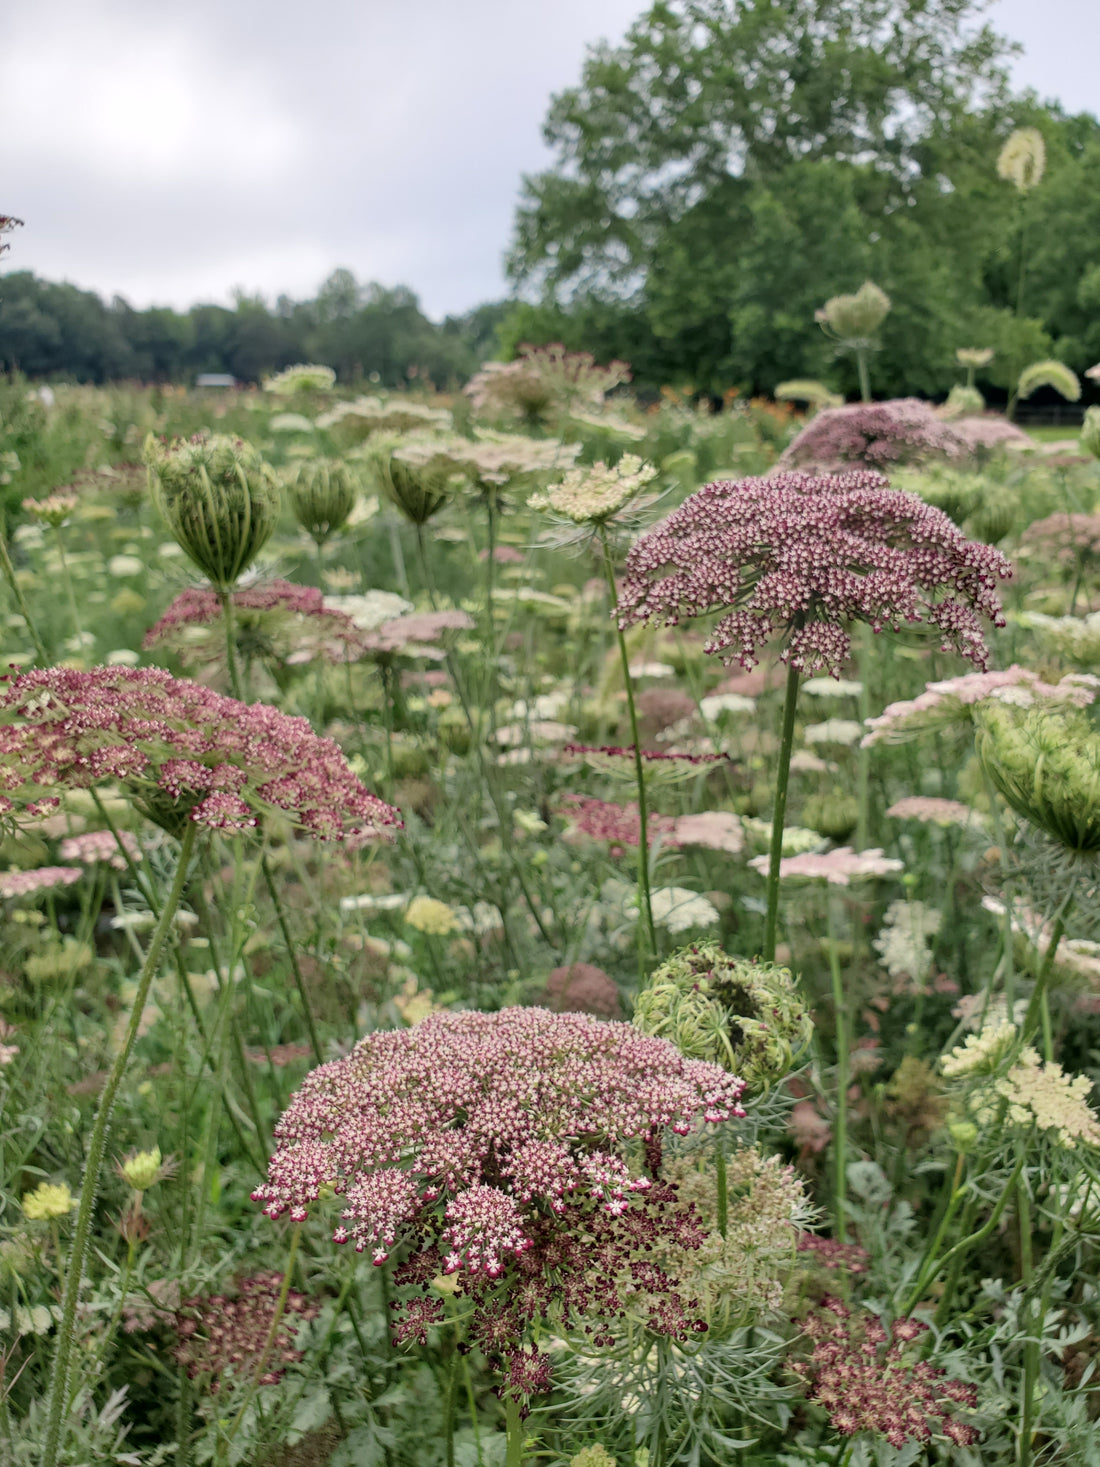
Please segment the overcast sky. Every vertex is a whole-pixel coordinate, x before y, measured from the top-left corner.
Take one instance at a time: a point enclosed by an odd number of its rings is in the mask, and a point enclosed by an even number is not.
[[[24,218],[3,265],[124,297],[137,306],[230,300],[232,289],[308,298],[333,267],[349,266],[359,278],[412,286],[430,316],[459,311],[506,294],[502,265],[522,176],[550,162],[540,131],[550,94],[577,81],[586,45],[603,38],[618,40],[645,0],[324,0],[266,0],[263,5],[232,0],[37,0],[0,7],[0,211]],[[1001,32],[1025,44],[1015,79],[1074,111],[1100,111],[1100,0],[995,0],[988,17]]]

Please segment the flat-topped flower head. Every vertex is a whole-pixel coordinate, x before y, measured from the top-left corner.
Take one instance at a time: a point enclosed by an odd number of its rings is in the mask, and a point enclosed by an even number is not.
[[[336,382],[336,372],[329,366],[318,364],[295,364],[285,368],[280,372],[264,380],[263,385],[265,390],[281,396],[292,396],[299,393],[329,391]]]
[[[856,852],[850,847],[839,847],[824,853],[809,852],[782,858],[779,867],[780,879],[795,879],[822,880],[831,885],[849,885],[853,879],[885,876],[904,870],[904,862],[885,856],[881,847]],[[751,859],[749,865],[767,875],[769,858],[764,855]]]
[[[637,541],[628,556],[620,599],[621,626],[651,621],[674,626],[685,618],[722,613],[705,649],[751,668],[762,645],[782,636],[784,661],[805,672],[839,672],[850,654],[849,622],[866,621],[876,632],[920,624],[936,630],[943,650],[953,650],[984,668],[988,657],[980,618],[1005,625],[995,584],[1012,573],[1007,559],[992,547],[967,541],[946,515],[912,495],[891,489],[880,475],[861,470],[829,478],[785,472],[768,479],[721,481],[706,485]]]
[[[326,601],[319,589],[277,579],[230,593],[238,645],[243,657],[282,665],[323,660],[340,663],[357,659],[361,651],[361,634],[352,617]],[[175,654],[185,666],[222,665],[225,660],[225,637],[222,625],[223,605],[217,593],[207,588],[188,588],[178,595],[144,638],[143,649],[162,648]]]
[[[924,691],[914,699],[888,705],[881,715],[867,720],[868,732],[861,741],[864,748],[881,742],[892,743],[904,742],[932,732],[969,735],[982,708],[987,702],[1020,708],[1047,707],[1053,710],[1088,707],[1095,699],[1100,686],[1100,679],[1087,674],[1067,674],[1056,684],[1045,683],[1037,673],[1014,664],[1007,669],[969,674],[928,683]]]
[[[232,833],[255,827],[265,811],[278,809],[314,838],[357,843],[385,836],[401,824],[399,813],[365,789],[353,774],[337,744],[315,734],[305,718],[290,717],[260,702],[250,706],[157,669],[101,668],[86,671],[58,668],[33,670],[0,683],[0,807],[8,815],[22,808],[38,814],[66,789],[87,788],[109,780],[129,790],[138,809],[166,829],[179,832],[187,820]]]
[[[400,1237],[426,1236],[439,1250],[438,1267],[497,1277],[523,1251],[536,1220],[594,1199],[615,1214],[648,1182],[631,1174],[625,1160],[629,1149],[666,1129],[686,1135],[701,1121],[717,1122],[737,1113],[744,1082],[712,1064],[684,1059],[668,1041],[643,1035],[630,1025],[535,1008],[511,1008],[495,1013],[437,1013],[409,1030],[376,1032],[363,1038],[347,1058],[324,1065],[309,1075],[278,1124],[268,1180],[252,1194],[270,1216],[302,1219],[330,1184],[347,1203],[334,1238],[384,1259]]]
[[[625,453],[612,468],[601,460],[592,465],[570,469],[561,481],[530,497],[527,503],[531,508],[550,511],[578,525],[597,525],[612,517],[633,499],[649,483],[657,477],[658,470],[633,454]]]

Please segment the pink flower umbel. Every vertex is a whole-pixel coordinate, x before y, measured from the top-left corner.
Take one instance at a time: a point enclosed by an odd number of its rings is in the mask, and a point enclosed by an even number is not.
[[[958,1445],[971,1445],[980,1437],[976,1428],[955,1418],[955,1407],[974,1408],[977,1396],[975,1386],[947,1378],[945,1371],[922,1360],[906,1361],[905,1346],[925,1333],[929,1326],[907,1317],[889,1326],[865,1310],[856,1315],[837,1299],[823,1300],[824,1312],[810,1315],[802,1324],[802,1332],[813,1344],[812,1354],[791,1366],[807,1385],[809,1398],[824,1408],[835,1431],[850,1437],[864,1432],[883,1437],[898,1449],[910,1441],[926,1443],[936,1434]]]
[[[613,1316],[622,1310],[647,1250],[670,1235],[703,1237],[689,1209],[675,1207],[675,1192],[658,1184],[663,1131],[686,1135],[701,1121],[716,1123],[739,1113],[743,1082],[715,1065],[686,1059],[668,1042],[642,1035],[631,1025],[535,1008],[510,1008],[497,1013],[440,1013],[409,1030],[376,1032],[363,1038],[348,1057],[312,1071],[279,1122],[267,1181],[252,1194],[270,1216],[302,1220],[327,1186],[343,1196],[345,1205],[333,1238],[370,1252],[379,1264],[401,1243],[414,1249],[394,1282],[422,1285],[441,1273],[458,1275],[458,1288],[476,1301],[472,1333],[484,1349],[516,1366],[526,1326],[555,1307],[583,1312],[601,1305]],[[689,1302],[679,1297],[673,1280],[654,1265],[647,1307],[660,1328],[679,1335],[695,1328]],[[398,1336],[418,1338],[440,1314],[421,1308],[398,1327]]]
[[[878,877],[895,873],[905,869],[902,861],[886,857],[880,847],[857,852],[850,847],[839,847],[825,853],[809,852],[782,858],[779,868],[779,879],[803,878],[823,880],[832,885],[849,885],[851,880],[863,877]],[[749,865],[766,875],[769,867],[769,859],[766,855],[751,859]]]
[[[722,612],[705,649],[751,668],[762,645],[779,636],[786,639],[782,659],[805,673],[838,672],[851,652],[847,623],[864,620],[876,631],[920,624],[937,630],[943,650],[954,650],[983,668],[988,658],[980,617],[1005,625],[995,585],[1012,574],[1008,560],[994,548],[967,540],[944,513],[908,493],[891,490],[883,477],[867,470],[828,477],[791,472],[767,478],[709,483],[638,540],[627,557],[619,605],[621,626],[651,621],[675,626],[683,619]]]
[[[365,789],[352,772],[337,744],[315,734],[307,721],[258,703],[250,706],[159,670],[112,667],[79,671],[61,668],[32,670],[0,685],[0,795],[3,813],[12,813],[18,800],[33,814],[57,799],[58,791],[113,781],[126,786],[141,812],[167,828],[178,830],[185,821],[233,832],[254,827],[266,810],[278,809],[316,839],[356,842],[385,837],[402,823],[398,812]]]

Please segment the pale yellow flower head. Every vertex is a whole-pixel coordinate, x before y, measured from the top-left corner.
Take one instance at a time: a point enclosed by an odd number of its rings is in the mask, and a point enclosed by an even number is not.
[[[22,1209],[27,1221],[51,1221],[64,1217],[77,1206],[77,1201],[66,1184],[55,1185],[43,1182],[34,1191],[24,1194],[22,1200]]]
[[[458,928],[458,920],[453,909],[445,903],[428,896],[417,896],[411,901],[404,914],[406,924],[429,935],[444,936]]]
[[[162,1155],[158,1146],[148,1151],[137,1151],[124,1158],[119,1164],[118,1171],[135,1191],[144,1191],[153,1186],[162,1177]]]
[[[1087,1076],[1068,1077],[1058,1063],[1051,1061],[1044,1064],[1035,1050],[1031,1047],[1023,1049],[1018,1062],[996,1086],[997,1093],[1008,1101],[1007,1122],[1012,1125],[1031,1127],[1034,1123],[1038,1130],[1055,1132],[1059,1143],[1067,1149],[1075,1149],[1079,1142],[1092,1147],[1100,1147],[1100,1122],[1087,1101],[1092,1085]]]
[[[1014,184],[1022,192],[1026,192],[1035,187],[1042,179],[1045,167],[1045,144],[1042,133],[1032,126],[1015,130],[1004,144],[998,157],[997,172],[999,177]]]
[[[529,498],[528,504],[531,508],[551,511],[578,524],[594,524],[607,520],[621,509],[657,476],[657,468],[644,463],[636,454],[623,454],[616,465],[610,468],[601,460],[588,467],[569,469],[562,481]]]

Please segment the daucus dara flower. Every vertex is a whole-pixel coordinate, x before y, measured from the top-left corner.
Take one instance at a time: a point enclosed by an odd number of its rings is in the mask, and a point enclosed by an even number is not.
[[[0,898],[9,899],[55,889],[59,887],[73,885],[83,877],[84,871],[81,867],[51,866],[25,870],[13,870],[0,874]]]
[[[530,508],[550,511],[579,525],[600,523],[612,517],[657,476],[658,470],[635,455],[627,453],[611,468],[601,460],[590,466],[570,469],[561,481],[530,497],[527,504]]]
[[[66,1184],[55,1185],[43,1182],[32,1191],[24,1194],[22,1200],[22,1211],[27,1221],[52,1221],[66,1216],[79,1205]]]
[[[176,541],[219,593],[229,591],[256,557],[273,532],[279,516],[280,498],[277,478],[256,449],[244,441],[224,435],[197,435],[189,440],[175,440],[167,445],[148,435],[143,453],[149,470],[150,491]]]
[[[898,900],[890,903],[885,913],[883,927],[872,943],[880,964],[894,980],[908,979],[919,988],[931,974],[932,966],[931,944],[941,925],[942,915],[939,910],[917,901]]]
[[[628,1208],[631,1194],[647,1185],[624,1164],[625,1149],[666,1127],[687,1135],[701,1118],[714,1122],[736,1113],[743,1082],[715,1066],[685,1059],[667,1042],[642,1035],[627,1025],[538,1009],[511,1008],[492,1014],[469,1012],[436,1014],[410,1030],[372,1033],[361,1040],[346,1059],[323,1065],[308,1077],[276,1127],[276,1146],[267,1181],[253,1195],[273,1218],[287,1210],[301,1220],[329,1183],[346,1199],[336,1238],[384,1259],[399,1238],[425,1234],[440,1251],[438,1267],[498,1277],[525,1248],[530,1225],[538,1213],[563,1214],[589,1197],[616,1214]]]
[[[881,469],[894,465],[966,458],[970,450],[967,440],[957,428],[937,416],[928,402],[914,398],[858,403],[822,409],[786,447],[780,461],[784,465],[815,467],[820,471],[853,466]]]
[[[531,1008],[513,1008],[494,1013],[439,1013],[408,1030],[370,1033],[345,1059],[324,1065],[309,1075],[278,1124],[268,1179],[253,1195],[269,1215],[302,1218],[330,1184],[345,1203],[334,1240],[371,1250],[378,1264],[402,1241],[415,1250],[394,1274],[395,1285],[419,1290],[412,1300],[395,1300],[395,1339],[423,1341],[443,1313],[440,1301],[425,1298],[423,1286],[442,1273],[455,1274],[458,1291],[472,1300],[471,1337],[503,1370],[505,1392],[523,1401],[549,1385],[549,1358],[522,1343],[532,1321],[614,1318],[636,1308],[646,1328],[685,1339],[700,1323],[655,1254],[657,1246],[697,1247],[704,1235],[691,1208],[678,1207],[674,1190],[659,1181],[664,1128],[686,1136],[700,1121],[717,1123],[737,1113],[743,1082],[715,1066],[685,1059],[671,1046],[622,1024]]]
[[[687,618],[723,612],[705,649],[751,668],[761,646],[776,637],[784,637],[783,660],[805,672],[839,671],[851,652],[847,622],[865,620],[877,631],[919,623],[936,629],[944,650],[953,650],[984,667],[988,656],[981,629],[981,615],[1004,625],[995,584],[1012,573],[1008,561],[994,548],[967,541],[946,515],[911,495],[889,489],[883,477],[864,471],[829,478],[787,472],[770,479],[709,483],[638,540],[628,554],[619,608],[623,628],[643,621],[674,625]]]
[[[1017,1037],[1017,1025],[996,1014],[977,1034],[972,1033],[966,1036],[963,1044],[954,1048],[941,1058],[940,1067],[945,1076],[952,1079],[993,1073],[1015,1045]]]
[[[404,920],[407,925],[425,934],[443,936],[457,929],[458,923],[455,912],[448,904],[428,896],[417,896],[409,904],[404,914]]]
[[[276,1385],[289,1365],[301,1359],[303,1353],[292,1346],[301,1322],[316,1317],[320,1306],[296,1289],[289,1289],[279,1311],[284,1277],[275,1271],[237,1280],[233,1296],[213,1295],[184,1299],[175,1318],[176,1342],[171,1355],[186,1370],[189,1378],[209,1377],[209,1389],[214,1395],[229,1381],[251,1381],[260,1365],[264,1366],[258,1385]]]
[[[1018,707],[1042,706],[1085,707],[1094,702],[1100,681],[1085,675],[1068,674],[1056,684],[1045,683],[1036,672],[1014,665],[1005,670],[966,674],[960,677],[928,683],[924,692],[915,699],[888,705],[880,716],[867,720],[868,732],[862,741],[864,748],[882,742],[891,743],[904,742],[931,732],[969,734],[981,708],[987,700]]]
[[[1080,1142],[1092,1148],[1100,1147],[1100,1122],[1088,1102],[1093,1083],[1086,1075],[1068,1077],[1057,1062],[1050,1061],[1043,1063],[1035,1049],[1028,1047],[1023,1050],[1017,1062],[1004,1077],[996,1082],[995,1091],[1008,1103],[1007,1124],[1054,1132],[1060,1145],[1072,1151]]]
[[[983,766],[999,793],[1019,815],[1071,852],[1100,852],[1100,741],[1086,715],[1078,710],[1047,706],[1019,707],[988,699],[976,711],[977,748]]]
[[[788,1074],[811,1039],[813,1026],[789,969],[728,956],[715,941],[684,948],[658,967],[636,998],[633,1022],[640,1031],[670,1040],[687,1057],[714,1062],[740,1075],[748,1086],[761,1087]]]
[[[277,579],[228,593],[234,617],[237,644],[246,659],[259,658],[283,664],[321,659],[332,662],[356,660],[362,651],[361,638],[356,622],[338,607],[327,602],[319,589]],[[225,637],[222,629],[223,605],[218,593],[206,588],[189,588],[180,593],[145,636],[142,647],[146,650],[162,647],[173,652],[185,665],[225,661]]]
[[[1035,127],[1025,127],[1014,130],[1001,148],[997,161],[997,174],[1001,179],[1013,183],[1019,191],[1026,192],[1035,187],[1042,179],[1045,167],[1045,143],[1042,133]]]
[[[66,838],[61,842],[59,855],[63,861],[79,861],[86,865],[105,864],[117,870],[126,870],[129,864],[139,864],[143,858],[137,839],[130,832],[122,830],[116,836],[111,830],[97,830]]]
[[[961,826],[975,825],[983,820],[978,811],[961,802],[941,797],[909,796],[897,801],[885,811],[888,818],[915,820],[922,823],[934,824],[944,828],[954,825]]]
[[[868,279],[855,294],[832,296],[814,317],[827,333],[844,344],[871,343],[891,309],[891,300],[882,289]]]
[[[853,879],[885,876],[905,869],[902,861],[885,857],[881,848],[868,849],[858,852],[849,847],[839,847],[824,853],[809,852],[781,859],[779,871],[780,880],[797,878],[823,880],[832,885],[848,886]],[[766,875],[768,871],[769,859],[766,855],[752,858],[748,864]]]
[[[927,1332],[928,1325],[910,1318],[897,1320],[890,1326],[867,1310],[855,1314],[837,1299],[825,1298],[822,1309],[803,1320],[800,1330],[812,1344],[810,1356],[792,1361],[792,1368],[806,1384],[809,1399],[824,1408],[834,1429],[848,1438],[865,1432],[885,1438],[896,1449],[909,1442],[928,1443],[935,1434],[959,1445],[972,1445],[978,1438],[978,1430],[954,1417],[955,1407],[974,1408],[977,1400],[976,1387],[946,1377],[945,1371],[924,1360],[905,1360],[906,1346]]]
[[[342,460],[317,458],[302,461],[290,483],[290,499],[295,518],[310,537],[320,546],[345,525],[355,506],[359,491],[359,479],[350,466]]]
[[[305,719],[288,716],[264,704],[247,705],[157,669],[95,668],[86,672],[59,668],[31,670],[0,685],[0,788],[7,813],[20,801],[32,811],[57,798],[59,790],[88,788],[108,780],[124,785],[143,814],[169,830],[180,830],[185,820],[231,832],[255,826],[264,810],[280,810],[314,838],[357,842],[383,836],[401,824],[399,813],[362,787],[335,742],[318,737]]]
[[[31,518],[55,528],[59,527],[70,517],[78,502],[77,494],[57,491],[42,499],[27,498],[22,501],[22,508]]]
[[[278,373],[265,379],[263,383],[264,390],[283,396],[288,396],[311,391],[328,391],[334,386],[336,379],[336,372],[328,366],[317,364],[295,364],[285,368]]]

